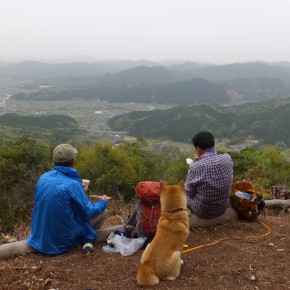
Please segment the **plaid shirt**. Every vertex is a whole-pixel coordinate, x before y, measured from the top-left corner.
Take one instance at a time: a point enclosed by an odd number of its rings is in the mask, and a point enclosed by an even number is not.
[[[223,214],[228,206],[233,176],[233,163],[231,157],[227,154],[217,154],[215,150],[210,150],[202,155],[198,161],[196,161],[190,165],[185,186],[188,207],[191,211],[194,214],[201,218],[208,219],[214,218]]]

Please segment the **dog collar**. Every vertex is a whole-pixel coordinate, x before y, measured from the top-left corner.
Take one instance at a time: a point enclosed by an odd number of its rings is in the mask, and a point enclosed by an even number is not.
[[[164,211],[164,213],[174,213],[178,212],[187,211],[188,213],[188,209],[186,208],[177,208],[171,211]]]

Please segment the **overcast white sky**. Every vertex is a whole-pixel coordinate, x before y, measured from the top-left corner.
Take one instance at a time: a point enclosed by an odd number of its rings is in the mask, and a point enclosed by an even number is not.
[[[20,60],[29,59],[38,60],[62,58],[77,55],[82,55],[94,57],[100,60],[118,59],[175,60],[186,60],[219,63],[227,63],[251,61],[290,61],[290,0],[0,0],[0,60]]]

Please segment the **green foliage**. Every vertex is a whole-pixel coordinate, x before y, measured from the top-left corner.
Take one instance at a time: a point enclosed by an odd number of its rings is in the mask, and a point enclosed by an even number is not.
[[[187,155],[183,155],[177,160],[169,164],[165,171],[164,180],[168,181],[171,184],[176,184],[181,180],[186,180],[188,169],[188,165],[185,161],[186,157],[188,157]]]
[[[79,155],[77,163],[77,168],[83,178],[90,179],[92,183],[90,187],[94,191],[113,195],[124,200],[129,200],[133,199],[135,195],[134,188],[139,181],[149,180],[156,181],[169,180],[173,182],[186,178],[187,168],[184,155],[178,148],[166,145],[161,142],[152,141],[148,142],[146,139],[139,138],[135,143],[126,142],[118,147],[112,147],[111,145],[98,143],[89,147],[82,149]]]
[[[132,160],[128,154],[123,150],[119,148],[115,148],[108,144],[97,143],[89,147],[83,148],[79,154],[76,167],[82,177],[91,180],[91,188],[99,194],[105,194],[109,195],[113,194],[116,197],[121,197],[126,199],[126,196],[122,196],[120,192],[124,193],[127,191],[131,192],[137,180],[137,176],[133,164]]]
[[[178,147],[168,145],[166,141],[162,142],[163,141],[150,140],[150,142],[142,138],[138,138],[136,143],[125,143],[120,147],[127,151],[130,156],[134,159],[135,168],[138,176],[139,181],[145,180],[160,181],[165,180],[174,183],[177,181],[179,182],[181,179],[185,179],[188,167],[185,161],[185,156]]]
[[[146,165],[146,148],[148,148],[149,144],[149,143],[146,139],[142,138],[138,138],[136,142],[130,143],[132,142],[127,142],[123,143],[120,147],[120,149],[123,149],[129,155],[132,160],[132,163],[134,167],[135,171],[137,175],[137,180],[143,180],[147,179],[148,173],[148,169]]]
[[[177,164],[180,164],[180,162],[183,162],[184,166],[187,167],[183,153],[178,148],[173,146],[169,146],[166,142],[163,144],[158,142],[153,144],[151,150],[147,151],[145,162],[147,169],[147,179],[150,180],[160,181],[163,180],[170,181],[166,179],[180,181],[181,179],[185,179],[186,176]],[[171,174],[171,176],[168,175]]]
[[[280,185],[290,186],[290,164],[285,155],[280,152],[276,147],[272,146],[268,146],[260,151],[256,151],[251,148],[248,148],[239,152],[230,152],[234,162],[234,170],[235,180],[242,180],[244,179],[249,180],[258,188],[263,192],[269,192],[271,186]]]
[[[247,147],[239,152],[235,151],[228,152],[230,153],[228,154],[232,157],[234,164],[234,176],[238,176],[242,174],[251,168],[255,167],[260,157],[260,152],[256,151],[251,147]]]
[[[281,185],[285,185],[289,184],[290,178],[289,174],[288,176],[290,166],[285,157],[277,148],[273,147],[267,147],[261,151],[261,158],[259,164],[261,168],[269,182],[270,185],[275,185],[279,184]]]
[[[42,144],[38,143],[34,140],[28,137],[24,136],[13,142],[8,142],[5,146],[0,148],[0,169],[1,175],[0,184],[1,188],[8,189],[14,184],[26,179],[37,172],[41,171],[48,166],[47,165],[48,147]],[[24,179],[20,180],[19,181],[19,176]]]
[[[173,184],[186,179],[188,168],[185,160],[190,154],[170,145],[164,140],[147,140],[139,137],[136,142],[127,142],[117,147],[107,144],[98,142],[93,145],[87,146],[77,141],[79,152],[77,159],[76,167],[82,178],[91,180],[90,190],[89,194],[106,194],[122,201],[131,201],[135,196],[134,188],[139,181],[167,181]],[[34,189],[40,175],[51,168],[51,159],[52,145],[41,143],[27,137],[22,137],[13,142],[3,143],[0,149],[0,226],[2,231],[12,229],[13,225],[28,221],[32,210]],[[268,192],[272,185],[290,185],[290,165],[285,155],[279,151],[278,147],[268,146],[257,152],[252,148],[247,148],[239,152],[229,152],[234,162],[234,180],[241,180],[245,179],[251,181],[261,193]],[[279,148],[285,148],[285,144],[279,144]]]
[[[24,136],[18,139],[14,142],[10,142],[1,147],[0,148],[0,222],[1,228],[5,229],[10,228],[14,225],[29,219],[33,204],[33,196],[34,190],[37,180],[41,173],[47,171],[50,166],[50,159],[47,157],[51,155],[51,150],[50,146],[39,143],[32,139]]]

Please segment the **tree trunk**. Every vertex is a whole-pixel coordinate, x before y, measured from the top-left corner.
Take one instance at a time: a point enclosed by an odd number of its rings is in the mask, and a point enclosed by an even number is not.
[[[3,259],[7,259],[12,258],[16,256],[28,253],[37,252],[33,248],[28,245],[26,240],[23,240],[15,242],[0,245],[0,260]],[[116,230],[123,231],[124,231],[124,227],[120,225],[119,226],[115,226],[103,228],[97,230],[97,235],[98,237],[97,242],[102,242],[106,241],[106,237],[112,232]]]
[[[278,214],[279,216],[283,216],[286,210],[290,211],[289,210],[290,206],[290,199],[286,200],[280,199],[274,199],[272,200],[265,200],[265,208],[276,209],[278,210]]]

